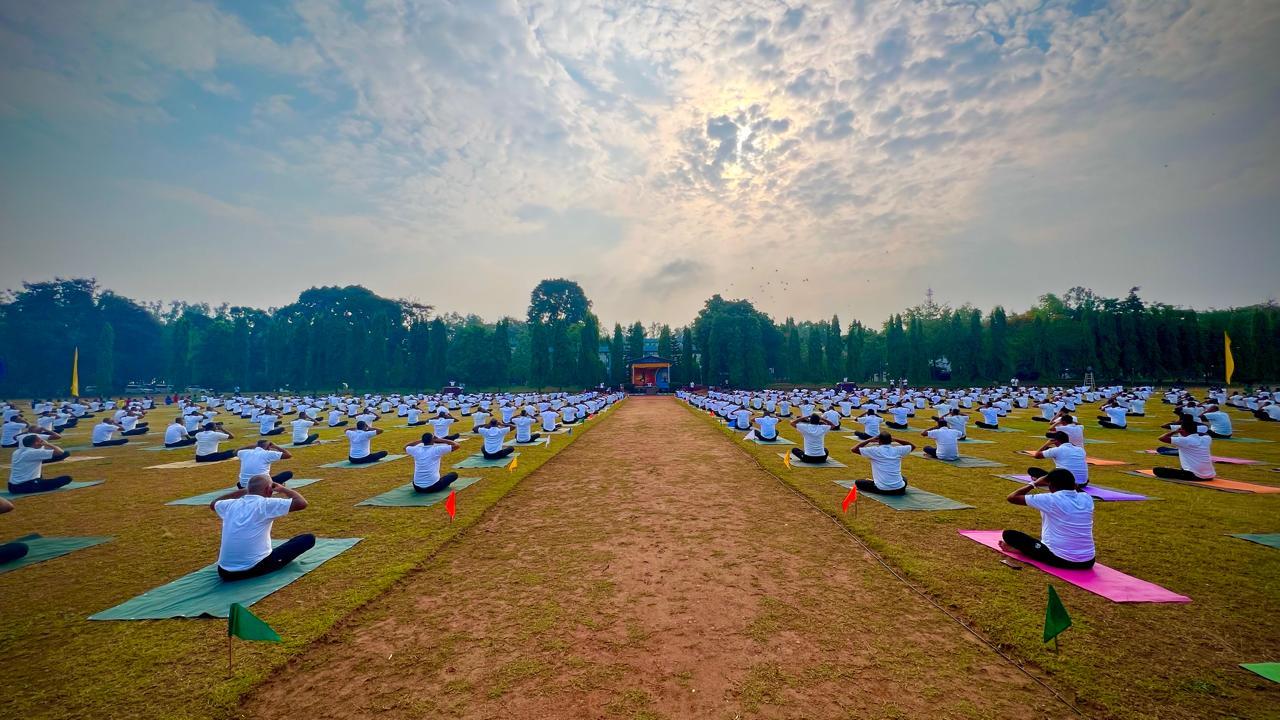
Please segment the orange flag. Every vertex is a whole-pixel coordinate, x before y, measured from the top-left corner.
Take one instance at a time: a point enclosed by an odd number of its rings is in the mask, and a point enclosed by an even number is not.
[[[846,513],[850,505],[856,503],[857,497],[857,488],[855,484],[850,489],[848,493],[842,502],[842,512]]]
[[[512,459],[507,468],[509,472],[513,472],[517,468],[518,462],[518,457],[513,454]]]
[[[791,459],[790,461],[791,453],[787,452],[783,454],[783,461],[785,466],[789,469],[791,468]]]
[[[451,522],[456,514],[456,493],[452,489],[445,503],[445,507],[450,517]]]

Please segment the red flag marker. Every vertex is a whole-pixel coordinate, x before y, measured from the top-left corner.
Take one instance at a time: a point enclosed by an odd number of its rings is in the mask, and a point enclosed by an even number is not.
[[[857,488],[855,484],[850,489],[848,493],[842,502],[842,512],[846,513],[850,505],[856,503],[857,497]]]
[[[452,489],[445,503],[445,507],[449,515],[452,522],[456,513],[456,494]]]

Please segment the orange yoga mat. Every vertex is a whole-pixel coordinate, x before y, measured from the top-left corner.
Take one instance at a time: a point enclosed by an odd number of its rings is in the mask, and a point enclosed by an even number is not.
[[[1247,483],[1221,478],[1204,481],[1183,481],[1157,477],[1151,469],[1134,470],[1134,473],[1157,479],[1186,485],[1206,487],[1229,492],[1238,492],[1262,494],[1280,493],[1280,487],[1268,486]]]
[[[1130,463],[1124,461],[1101,459],[1102,458],[1087,457],[1086,460],[1087,464],[1095,466],[1115,466],[1126,465]],[[1034,456],[1035,451],[1029,450],[1017,451],[1023,455]]]

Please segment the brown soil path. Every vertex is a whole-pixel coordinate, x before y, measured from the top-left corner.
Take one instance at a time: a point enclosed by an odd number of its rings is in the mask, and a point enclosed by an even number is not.
[[[1067,717],[1065,707],[895,580],[822,516],[756,466],[751,459],[671,399],[634,398],[531,476],[460,541],[404,581],[249,697],[241,713],[252,718],[458,717],[463,718],[731,718],[741,717],[1010,718]]]

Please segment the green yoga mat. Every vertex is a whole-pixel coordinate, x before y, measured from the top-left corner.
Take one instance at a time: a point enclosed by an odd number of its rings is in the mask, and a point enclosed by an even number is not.
[[[178,506],[205,506],[217,498],[236,490],[236,486],[223,488],[199,495],[170,501],[165,505]],[[287,487],[295,489],[316,483],[320,479],[291,479],[286,483]]]
[[[357,506],[392,507],[429,507],[445,500],[452,491],[457,491],[479,482],[481,478],[473,477],[460,477],[443,490],[429,493],[421,493],[414,490],[411,483],[400,486],[389,491],[357,503]]]
[[[886,505],[895,510],[902,511],[934,511],[968,509],[973,509],[973,506],[964,504],[939,495],[908,486],[904,495],[887,495],[869,492],[860,492],[858,497],[865,497]],[[847,489],[854,487],[854,481],[850,480],[834,481],[842,487]]]
[[[339,468],[356,469],[365,468],[393,461],[405,457],[405,454],[390,454],[375,462],[358,464],[352,463],[348,460],[344,460],[321,465],[322,468]]]
[[[225,583],[218,575],[215,562],[165,585],[156,588],[114,607],[91,616],[89,620],[128,620],[165,619],[179,617],[227,617],[231,603],[238,603],[247,607],[285,586],[358,543],[362,538],[343,538],[339,539],[317,539],[315,546],[292,563],[279,570],[259,577]],[[276,540],[273,544],[278,546],[283,540]]]
[[[1240,664],[1241,667],[1273,682],[1280,682],[1280,662],[1268,662],[1266,663],[1254,663]]]
[[[484,458],[482,454],[471,455],[453,466],[458,469],[485,468],[489,468],[504,467],[510,464],[513,457],[517,457],[521,454],[516,452],[504,457],[492,460]]]
[[[1273,533],[1269,534],[1233,534],[1230,536],[1274,548],[1280,549],[1280,533]]]
[[[177,451],[185,450],[193,452],[194,444],[190,444],[176,447],[167,447],[162,444],[158,445],[150,446],[140,448],[144,451],[154,452]]]
[[[795,445],[796,443],[778,435],[776,441],[763,441],[754,436],[749,441],[759,445]]]
[[[1005,427],[999,427],[993,430],[992,429],[977,427],[975,426],[974,430],[1002,433],[1018,433],[1023,431],[1017,429]]]
[[[102,484],[106,481],[99,480],[95,481],[77,482],[72,482],[55,490],[36,493],[22,493],[16,494],[5,491],[0,491],[0,498],[11,500],[16,500],[24,498],[48,495],[52,493],[58,493]]]
[[[19,538],[13,541],[25,543],[29,549],[28,555],[5,564],[0,564],[0,573],[4,573],[71,553],[75,551],[111,541],[112,537],[43,537],[38,534],[34,534]]]
[[[935,458],[931,458],[921,451],[911,453],[912,456],[943,462],[954,467],[967,468],[982,468],[1005,467],[1005,464],[981,458],[961,455],[957,460],[939,460]]]
[[[820,464],[808,463],[802,461],[792,456],[790,459],[792,468],[811,468],[815,469],[834,468],[844,468],[848,466],[838,461],[831,459],[829,455],[826,462]],[[785,458],[789,453],[778,453],[779,458]]]
[[[543,436],[532,442],[520,443],[513,439],[505,441],[502,445],[513,447],[536,447],[550,444],[551,440],[550,436]]]
[[[1231,438],[1219,439],[1219,441],[1224,442],[1251,443],[1257,444],[1258,443],[1272,443],[1276,441],[1265,439],[1242,437],[1233,437]]]
[[[198,462],[193,459],[178,461],[145,467],[144,469],[181,469],[214,466],[229,462],[236,458],[228,458],[230,459],[208,462]]]
[[[987,440],[983,439],[967,438],[959,441],[960,443],[973,444],[995,444],[995,441]]]

